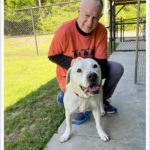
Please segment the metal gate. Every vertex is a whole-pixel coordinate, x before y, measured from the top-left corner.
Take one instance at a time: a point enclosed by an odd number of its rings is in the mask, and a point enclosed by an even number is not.
[[[121,18],[117,18],[115,22],[115,44],[116,46],[114,50],[117,51],[135,51],[136,49],[136,30],[137,18],[125,19]],[[143,45],[142,49],[140,46],[139,49],[139,50],[143,50],[143,48],[146,49],[146,36],[144,34],[146,31],[146,17],[140,17],[139,19],[139,23],[141,27],[139,36],[138,41]]]

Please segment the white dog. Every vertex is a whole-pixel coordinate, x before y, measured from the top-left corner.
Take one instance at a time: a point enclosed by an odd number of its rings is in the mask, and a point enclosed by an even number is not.
[[[66,119],[66,129],[65,133],[61,136],[60,141],[60,142],[64,142],[68,140],[71,134],[72,124],[72,117],[73,113],[85,112],[88,111],[92,110],[94,118],[95,118],[96,126],[99,137],[104,141],[108,141],[109,139],[108,135],[104,132],[101,126],[100,121],[100,117],[105,115],[105,114],[102,97],[103,97],[102,85],[101,70],[98,64],[95,60],[89,58],[82,60],[78,61],[71,67],[69,69],[67,73],[66,82],[66,88],[64,98],[64,103]]]

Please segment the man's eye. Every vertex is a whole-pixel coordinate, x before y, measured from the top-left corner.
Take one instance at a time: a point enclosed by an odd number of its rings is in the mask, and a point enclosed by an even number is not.
[[[80,73],[81,72],[83,71],[79,68],[79,69],[76,71]]]
[[[98,18],[93,18],[96,20],[98,20]]]

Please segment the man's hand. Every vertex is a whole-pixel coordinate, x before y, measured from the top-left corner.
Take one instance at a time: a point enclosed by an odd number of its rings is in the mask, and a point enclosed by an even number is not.
[[[74,63],[80,60],[81,60],[85,59],[81,57],[76,57],[78,58],[72,59],[71,64],[72,67]]]

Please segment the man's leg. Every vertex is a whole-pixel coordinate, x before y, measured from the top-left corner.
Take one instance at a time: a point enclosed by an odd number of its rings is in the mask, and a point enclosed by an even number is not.
[[[107,73],[106,77],[104,77],[103,76],[103,80],[105,78],[105,80],[103,87],[103,98],[105,107],[104,107],[106,112],[109,113],[113,113],[117,111],[117,109],[115,107],[111,106],[107,100],[107,99],[111,98],[118,83],[123,74],[124,70],[123,66],[119,63],[110,61],[108,61],[107,69]]]
[[[124,70],[123,66],[119,63],[110,61],[108,61],[107,69],[107,73],[106,77],[102,77],[106,79],[105,80],[103,87],[103,97],[107,99],[111,98],[118,83],[123,74]]]
[[[63,102],[64,94],[65,90],[60,90],[62,91],[58,94],[57,99],[57,103],[61,105],[65,104]]]
[[[80,113],[74,113],[73,115],[73,119],[77,120],[81,120],[85,119],[85,117],[83,113],[82,112]],[[87,112],[86,113],[87,115]]]

